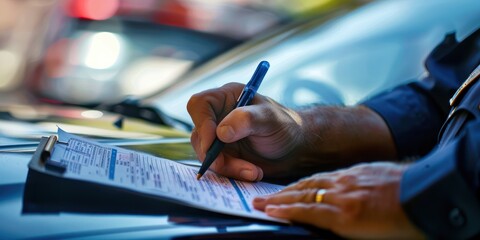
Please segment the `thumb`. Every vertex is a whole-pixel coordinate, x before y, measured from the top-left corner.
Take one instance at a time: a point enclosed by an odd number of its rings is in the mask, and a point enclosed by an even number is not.
[[[250,105],[248,106],[242,107],[235,109],[226,116],[219,124],[216,131],[218,138],[222,141],[227,143],[231,143],[254,134],[258,133],[259,130],[265,127],[260,123],[268,121],[261,121],[264,117],[262,113],[259,109],[262,108],[260,105]]]

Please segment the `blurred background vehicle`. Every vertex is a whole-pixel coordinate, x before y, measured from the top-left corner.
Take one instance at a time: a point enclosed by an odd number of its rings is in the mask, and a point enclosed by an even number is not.
[[[7,91],[21,87],[27,87],[29,92],[33,93],[43,101],[91,106],[101,103],[119,101],[126,96],[142,96],[150,95],[174,83],[183,74],[225,51],[268,30],[293,22],[301,21],[313,15],[347,4],[352,5],[362,1],[354,0],[324,1],[308,1],[302,0],[290,1],[280,0],[276,1],[194,0],[101,0],[30,0],[24,1],[2,0],[3,9],[0,48],[0,58],[9,64],[0,67],[2,75],[0,90]]]

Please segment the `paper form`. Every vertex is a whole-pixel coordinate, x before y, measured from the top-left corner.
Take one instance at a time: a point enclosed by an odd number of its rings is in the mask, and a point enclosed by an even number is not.
[[[254,209],[251,202],[255,196],[269,194],[279,191],[283,186],[260,182],[254,183],[232,180],[208,171],[199,182],[196,178],[197,168],[185,165],[166,159],[146,154],[99,143],[71,134],[59,129],[58,134],[59,139],[53,150],[50,160],[59,162],[65,165],[67,169],[63,177],[99,183],[132,190],[174,200],[182,204],[227,214],[280,222],[287,222],[280,219],[272,218],[260,211]]]

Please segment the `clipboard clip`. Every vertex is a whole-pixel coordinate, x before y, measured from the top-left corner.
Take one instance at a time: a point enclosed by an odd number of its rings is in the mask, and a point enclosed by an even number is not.
[[[56,143],[69,144],[56,141],[58,140],[57,136],[53,135],[49,136],[44,146],[39,146],[42,148],[38,149],[41,151],[40,158],[40,162],[44,164],[45,168],[45,169],[62,174],[67,170],[67,166],[61,162],[53,161],[49,158],[51,158],[52,151]]]

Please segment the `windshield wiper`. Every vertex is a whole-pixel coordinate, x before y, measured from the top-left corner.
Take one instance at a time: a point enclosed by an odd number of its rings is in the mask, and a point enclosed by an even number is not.
[[[188,131],[192,131],[193,127],[191,124],[178,119],[172,117],[166,114],[159,109],[151,106],[142,106],[140,100],[132,97],[129,97],[119,103],[100,107],[102,109],[112,112],[120,114],[123,116],[141,119],[149,122],[167,126],[182,130]],[[115,125],[121,128],[121,121]]]

